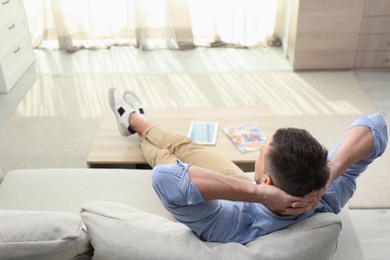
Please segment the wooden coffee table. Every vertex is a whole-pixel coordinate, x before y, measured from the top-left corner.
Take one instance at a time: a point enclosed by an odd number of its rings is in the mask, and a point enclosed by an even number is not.
[[[209,107],[197,107],[195,108],[151,108],[145,109],[146,114],[149,122],[172,130],[180,134],[187,135],[191,121],[201,121],[218,122],[220,127],[216,145],[207,147],[215,150],[231,159],[235,164],[245,171],[254,171],[254,163],[258,156],[258,151],[243,153],[240,152],[221,130],[223,127],[243,123],[247,123],[251,122],[255,123],[266,133],[268,137],[272,135],[275,129],[270,111],[267,107],[243,107],[237,108],[225,107],[221,108]],[[139,140],[138,134],[127,137],[123,137],[119,134],[115,117],[110,110],[104,115],[87,159],[87,165],[91,168],[149,168],[142,155],[138,144]]]

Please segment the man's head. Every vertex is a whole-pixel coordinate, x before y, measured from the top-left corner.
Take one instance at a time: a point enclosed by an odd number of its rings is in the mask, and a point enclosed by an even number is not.
[[[256,183],[263,182],[274,185],[292,195],[299,196],[304,196],[313,191],[325,187],[330,175],[327,163],[327,158],[328,152],[313,136],[304,129],[288,128],[283,128],[276,131],[271,140],[264,144],[260,152],[259,158],[256,162]]]

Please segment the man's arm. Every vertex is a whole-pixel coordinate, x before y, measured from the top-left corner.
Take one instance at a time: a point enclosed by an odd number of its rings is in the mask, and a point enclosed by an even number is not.
[[[331,175],[328,184],[329,184],[336,179],[350,167],[355,163],[368,157],[373,145],[374,139],[370,129],[364,126],[355,126],[349,130],[338,150],[329,162],[330,171]]]
[[[328,164],[330,169],[330,177],[328,182],[326,186],[322,189],[315,191],[311,192],[308,196],[318,197],[317,198],[319,202],[321,197],[328,188],[331,183],[345,172],[349,168],[355,163],[361,160],[366,159],[369,155],[373,146],[374,139],[373,135],[371,131],[368,127],[362,126],[355,126],[350,129],[347,133],[345,137],[337,151],[331,159]],[[302,205],[301,201],[293,204],[294,207],[300,206]],[[314,208],[318,203],[313,203],[310,208]],[[290,214],[288,208],[284,214]]]
[[[327,187],[318,191],[314,191],[303,198],[292,196],[286,193],[273,185],[263,184],[258,185],[216,173],[210,170],[193,166],[189,167],[189,173],[191,180],[198,188],[206,200],[219,199],[223,199],[240,201],[257,202],[264,204],[269,209],[274,212],[286,215],[300,214],[315,207],[331,182],[340,176],[347,169],[355,163],[363,159],[367,158],[372,148],[373,142],[373,136],[369,128],[362,126],[357,126],[350,129],[336,153],[329,162],[330,171],[331,175]]]
[[[195,166],[191,166],[188,170],[192,183],[194,183],[200,191],[206,200],[223,199],[237,201],[257,202],[262,204],[272,211],[279,214],[287,214],[291,215],[296,214],[300,214],[312,208],[312,204],[318,202],[317,198],[313,197],[304,198],[292,196],[286,193],[273,185],[252,183],[217,173],[213,171]],[[301,206],[297,208],[291,208],[294,202]]]

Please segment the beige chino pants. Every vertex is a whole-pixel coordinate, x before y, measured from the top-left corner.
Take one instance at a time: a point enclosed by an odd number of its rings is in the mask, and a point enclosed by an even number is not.
[[[143,138],[141,138],[140,145],[144,158],[151,167],[162,164],[175,164],[177,159],[185,163],[188,163],[200,167],[215,171],[215,172],[250,181],[253,181],[237,166],[229,159],[217,153],[211,149],[203,145],[198,144],[194,142],[189,138],[175,133],[157,126],[152,126],[143,133]]]

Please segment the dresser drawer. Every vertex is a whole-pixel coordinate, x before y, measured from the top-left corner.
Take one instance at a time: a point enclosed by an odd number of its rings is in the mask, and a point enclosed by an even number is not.
[[[361,35],[359,41],[358,50],[361,51],[390,51],[390,34],[376,34],[372,35],[366,34],[368,35]]]
[[[21,10],[23,10],[21,2],[23,0],[0,0],[0,16],[1,18],[0,23],[1,23],[6,20],[17,11],[20,9]]]
[[[19,16],[13,20],[11,20],[5,24],[1,27],[0,28],[0,52],[1,52],[6,49],[9,45],[14,43],[14,42],[19,36],[23,34],[28,35],[28,31],[27,24],[24,17],[23,16]]]
[[[12,47],[7,49],[4,54],[1,60],[1,65],[3,77],[7,83],[12,83],[8,85],[10,87],[14,84],[19,77],[24,73],[26,68],[32,63],[34,59],[33,54],[31,47],[30,39],[27,37],[23,38],[22,37],[20,42]]]
[[[377,51],[375,52],[358,52],[356,58],[355,67],[358,68],[390,68],[390,51]]]
[[[390,15],[390,0],[366,0],[365,3],[364,14],[362,15],[367,16],[375,16],[386,15]]]
[[[390,16],[381,16],[377,17],[363,17],[362,23],[361,34],[375,34],[386,33],[390,33]]]

